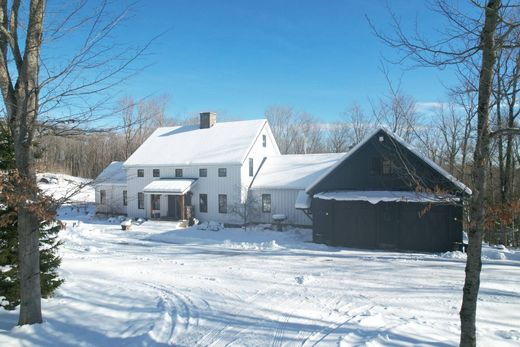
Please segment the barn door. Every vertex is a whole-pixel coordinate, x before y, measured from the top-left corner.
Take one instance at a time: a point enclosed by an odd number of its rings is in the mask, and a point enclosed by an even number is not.
[[[400,235],[400,222],[399,205],[395,203],[378,203],[382,205],[378,210],[377,244],[377,248],[384,249],[394,249],[398,248]]]

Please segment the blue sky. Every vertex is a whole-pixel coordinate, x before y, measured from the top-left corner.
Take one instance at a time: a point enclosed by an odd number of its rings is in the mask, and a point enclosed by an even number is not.
[[[375,100],[387,93],[387,83],[380,69],[382,57],[395,57],[395,53],[374,36],[365,18],[366,14],[382,31],[389,30],[390,17],[386,1],[271,1],[199,1],[144,1],[138,4],[122,33],[123,39],[141,43],[164,31],[139,64],[151,65],[122,86],[122,93],[138,98],[146,96],[169,94],[168,116],[178,117],[206,110],[216,111],[228,118],[261,118],[269,105],[286,105],[311,114],[325,121],[337,119],[354,101],[368,109],[370,99]],[[396,81],[402,74],[402,90],[415,98],[418,103],[440,102],[446,99],[445,85],[454,85],[455,77],[451,71],[440,71],[432,69],[409,69],[405,66],[389,65],[390,76]],[[426,37],[435,38],[436,32],[430,28],[443,24],[426,8],[426,1],[407,1],[395,0],[387,3],[406,23],[413,24],[416,18]]]

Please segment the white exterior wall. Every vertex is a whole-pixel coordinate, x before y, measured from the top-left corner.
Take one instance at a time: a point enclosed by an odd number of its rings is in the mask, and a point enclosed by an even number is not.
[[[242,199],[244,199],[247,189],[258,170],[264,158],[267,157],[280,154],[278,147],[268,124],[266,123],[258,135],[244,161],[241,170],[241,184],[243,188],[242,195]],[[249,159],[253,158],[253,176],[249,176]],[[263,147],[263,135],[266,135],[266,147]]]
[[[123,206],[123,191],[127,189],[126,185],[118,184],[107,184],[98,184],[95,186],[95,190],[96,212],[100,213],[111,214],[127,214],[127,206]],[[105,189],[106,193],[106,200],[105,204],[101,205],[100,202],[100,191]]]
[[[227,223],[239,223],[240,219],[235,215],[231,213],[232,206],[239,203],[240,189],[240,165],[215,165],[213,166],[186,166],[164,167],[159,166],[149,167],[132,167],[126,168],[127,174],[128,196],[128,215],[131,217],[149,218],[151,209],[150,194],[145,194],[144,209],[138,209],[138,205],[137,196],[138,192],[143,192],[144,187],[153,181],[162,178],[175,178],[175,169],[183,169],[183,178],[193,178],[197,180],[191,188],[192,196],[192,204],[194,207],[194,216],[201,221],[215,221]],[[228,203],[228,214],[222,214],[218,212],[218,194],[226,194]],[[199,193],[208,194],[208,213],[201,213],[199,207]],[[167,216],[168,206],[168,201],[167,194],[161,194],[161,216]],[[218,168],[227,168],[227,177],[218,177]],[[207,168],[207,177],[199,177],[199,168]],[[153,177],[153,169],[160,169],[160,173],[161,177]],[[137,177],[137,169],[144,169],[144,177]]]
[[[295,208],[295,204],[298,192],[302,190],[288,189],[253,189],[252,192],[254,197],[259,204],[260,213],[260,217],[257,223],[273,223],[272,215],[277,214],[283,214],[287,216],[287,220],[283,223],[287,224],[296,225],[312,226],[312,222],[310,218],[305,215],[302,211]],[[265,213],[261,211],[262,198],[262,194],[271,194],[271,213]]]

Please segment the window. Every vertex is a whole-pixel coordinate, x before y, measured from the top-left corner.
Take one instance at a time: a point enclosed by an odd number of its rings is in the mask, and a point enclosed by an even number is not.
[[[183,169],[175,169],[175,177],[183,177]]]
[[[106,205],[106,191],[104,190],[100,190],[100,204],[104,205],[105,203]]]
[[[269,213],[271,212],[271,194],[262,194],[262,212]]]
[[[144,169],[137,169],[137,177],[144,177]]]
[[[266,135],[262,135],[262,143],[263,147],[266,147],[267,143]]]
[[[199,194],[199,208],[200,212],[204,212],[204,213],[208,212],[207,206],[208,208],[207,199],[207,194]]]
[[[223,213],[223,214],[227,213],[227,195],[223,194],[219,194],[218,197],[218,203],[219,213]]]
[[[382,174],[385,175],[390,175],[394,173],[394,166],[391,160],[387,159],[383,159],[382,162]]]
[[[153,169],[153,177],[160,177],[160,169]]]
[[[199,177],[207,177],[207,169],[205,168],[200,168],[199,171]]]
[[[380,158],[374,157],[373,159],[372,157],[370,164],[370,168],[369,170],[371,175],[379,175],[381,172],[381,162]]]
[[[144,193],[140,192],[138,194],[138,209],[144,209]]]
[[[128,203],[127,190],[123,190],[123,205],[126,206],[128,205]]]
[[[253,158],[249,158],[249,175],[251,178],[254,174],[254,162]]]
[[[227,175],[227,169],[225,168],[219,168],[218,171],[218,177],[226,177]]]
[[[151,202],[152,210],[160,210],[160,195],[158,194],[152,194],[151,197]]]

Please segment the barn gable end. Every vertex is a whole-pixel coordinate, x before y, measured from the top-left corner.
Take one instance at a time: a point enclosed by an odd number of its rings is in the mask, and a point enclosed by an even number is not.
[[[436,252],[452,250],[462,244],[462,198],[472,193],[470,189],[428,159],[420,156],[417,152],[392,133],[380,128],[348,153],[336,164],[311,185],[305,192],[312,198],[311,207],[313,219],[313,241],[335,245],[359,248],[397,249]]]

